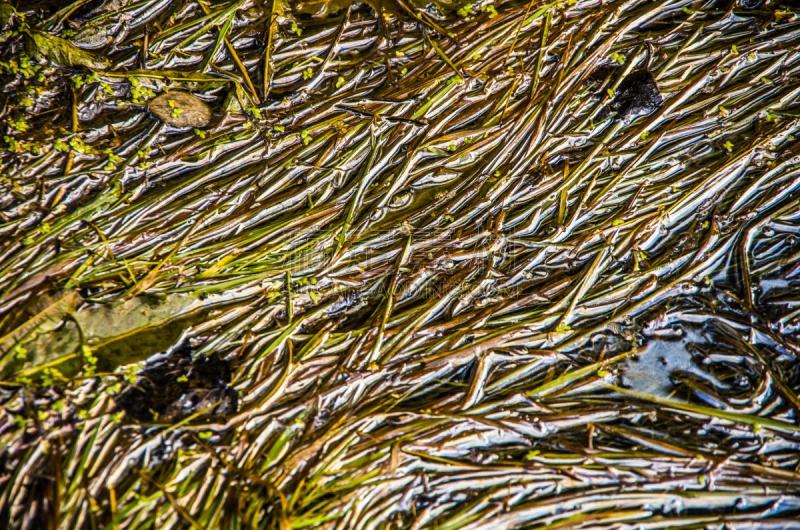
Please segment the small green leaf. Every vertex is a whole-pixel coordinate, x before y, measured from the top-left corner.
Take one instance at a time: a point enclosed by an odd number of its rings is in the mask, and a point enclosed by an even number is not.
[[[260,120],[264,119],[260,111],[256,106],[252,105],[247,107],[247,110],[252,113],[255,118],[255,119]]]
[[[9,119],[8,123],[11,128],[20,132],[24,132],[29,129],[29,125],[26,120],[25,116],[21,116],[21,117],[15,120]]]
[[[16,359],[21,360],[26,358],[27,350],[21,346],[17,344],[14,348],[15,356]]]
[[[84,143],[79,137],[76,136],[70,139],[69,144],[76,152],[83,154],[87,152],[88,147]]]
[[[473,8],[471,3],[467,3],[460,7],[457,11],[458,16],[464,18],[468,16],[472,13]]]

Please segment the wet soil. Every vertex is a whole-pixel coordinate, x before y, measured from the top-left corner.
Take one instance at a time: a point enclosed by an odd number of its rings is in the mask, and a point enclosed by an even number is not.
[[[210,420],[215,417],[232,414],[237,411],[238,396],[235,390],[229,386],[231,379],[231,371],[226,362],[216,358],[199,359],[192,362],[190,349],[182,348],[162,359],[150,361],[139,374],[135,384],[126,383],[115,399],[116,404],[132,419],[143,422],[174,423],[194,414],[201,413],[197,420]]]
[[[660,108],[663,102],[658,86],[651,73],[646,70],[637,70],[627,75],[613,92],[613,97],[598,116],[598,120],[602,120],[613,114],[615,119],[622,119],[628,124],[638,117],[650,114]],[[606,66],[597,69],[589,79],[602,91],[613,86],[620,69]]]

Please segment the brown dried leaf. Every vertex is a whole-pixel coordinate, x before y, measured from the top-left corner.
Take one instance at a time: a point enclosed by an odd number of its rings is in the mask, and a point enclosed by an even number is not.
[[[150,112],[167,125],[178,128],[201,128],[207,126],[211,118],[212,114],[210,107],[203,101],[187,93],[178,91],[170,91],[155,98],[149,105]]]

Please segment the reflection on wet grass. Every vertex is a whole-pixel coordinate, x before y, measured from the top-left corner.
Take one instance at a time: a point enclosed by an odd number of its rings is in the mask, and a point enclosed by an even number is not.
[[[16,528],[277,528],[472,529],[797,528],[800,511],[800,364],[798,143],[800,14],[787,2],[436,1],[305,2],[116,0],[80,2],[0,3],[3,149],[0,182],[0,384],[0,526]]]

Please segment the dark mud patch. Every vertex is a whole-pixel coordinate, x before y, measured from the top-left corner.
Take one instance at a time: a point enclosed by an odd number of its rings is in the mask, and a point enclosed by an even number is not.
[[[632,73],[623,80],[616,91],[614,97],[609,104],[609,108],[625,121],[629,122],[639,116],[649,114],[657,110],[661,107],[663,100],[655,80],[650,73],[644,70]]]
[[[175,352],[167,358],[151,362],[140,372],[134,384],[126,383],[121,391],[115,399],[116,404],[131,418],[140,422],[174,423],[194,414],[203,412],[197,419],[209,421],[216,417],[235,413],[238,408],[238,396],[235,390],[229,386],[231,379],[231,372],[227,363],[217,358],[198,359],[193,361],[187,348]]]
[[[616,119],[622,119],[628,124],[640,116],[648,115],[659,109],[663,102],[657,83],[651,74],[645,70],[639,70],[631,73],[624,78],[613,92],[613,96],[606,106],[598,115],[597,119],[602,120],[613,114]],[[618,68],[606,66],[597,69],[590,77],[590,81],[594,82],[599,91],[604,91],[611,88],[615,84],[618,73]]]

